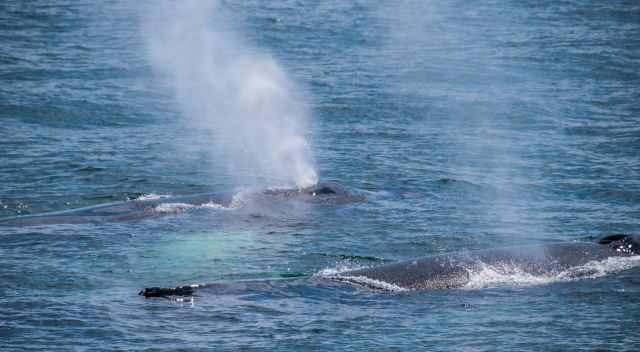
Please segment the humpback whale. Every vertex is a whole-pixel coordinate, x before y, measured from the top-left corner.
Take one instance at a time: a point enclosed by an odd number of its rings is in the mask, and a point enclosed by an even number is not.
[[[431,256],[412,260],[355,270],[319,277],[319,279],[345,282],[375,289],[406,289],[410,290],[462,288],[469,283],[471,274],[487,266],[505,268],[536,276],[545,275],[564,275],[568,277],[580,277],[586,274],[583,270],[589,263],[601,261],[616,257],[631,257],[640,255],[640,235],[613,234],[605,236],[594,242],[564,242],[544,245],[501,248]],[[145,297],[190,296],[202,288],[219,286],[222,284],[206,284],[181,286],[170,288],[154,287],[146,288],[138,293]]]
[[[151,199],[142,199],[111,203],[62,211],[22,216],[0,219],[0,226],[25,226],[59,224],[94,223],[129,221],[165,215],[167,211],[162,211],[162,204],[180,204],[183,208],[196,206],[211,205],[227,208],[232,207],[239,195],[244,202],[259,201],[295,200],[308,203],[323,204],[335,204],[356,202],[364,200],[364,194],[351,191],[336,182],[330,181],[325,181],[309,187],[292,189],[288,188],[273,188],[257,190],[248,190],[237,192],[211,193]]]
[[[511,247],[432,256],[418,259],[340,273],[329,277],[334,280],[353,283],[371,287],[384,287],[388,285],[402,289],[442,289],[462,287],[469,283],[471,274],[488,267],[535,276],[564,274],[570,276],[585,275],[579,269],[591,262],[597,262],[613,257],[627,257],[640,255],[640,235],[631,235],[616,234],[602,237],[596,242],[568,242],[535,246]]]

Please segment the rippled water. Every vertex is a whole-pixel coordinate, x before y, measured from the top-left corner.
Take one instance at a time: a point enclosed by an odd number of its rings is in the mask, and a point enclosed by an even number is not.
[[[545,280],[487,272],[468,289],[388,293],[316,279],[322,272],[394,262],[432,254],[555,241],[588,240],[609,232],[639,232],[640,204],[640,6],[633,1],[406,1],[395,3],[360,1],[223,1],[232,22],[255,48],[271,53],[298,84],[313,114],[308,134],[321,176],[371,194],[367,202],[334,206],[286,206],[236,209],[188,208],[163,217],[135,222],[0,228],[0,350],[136,349],[357,350],[637,350],[640,339],[640,267],[628,265],[580,280]],[[140,21],[146,6],[120,2],[57,1],[3,1],[0,11],[0,217],[55,211],[147,196],[224,191],[251,183],[251,178],[229,172],[204,133],[187,125],[172,94],[164,88],[147,62]],[[233,282],[232,289],[204,290],[191,300],[144,299],[136,294],[145,286],[172,286],[201,282]]]

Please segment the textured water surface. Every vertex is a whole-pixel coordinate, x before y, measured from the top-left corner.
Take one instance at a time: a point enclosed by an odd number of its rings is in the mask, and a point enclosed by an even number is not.
[[[0,350],[139,349],[180,350],[379,350],[550,351],[637,350],[640,339],[640,267],[632,265],[576,280],[483,276],[466,289],[413,292],[383,292],[317,279],[324,273],[450,252],[557,241],[588,241],[604,233],[640,231],[640,6],[633,1],[378,1],[220,1],[228,20],[253,50],[270,53],[295,83],[311,116],[306,133],[322,179],[333,179],[369,195],[366,202],[333,206],[290,203],[223,209],[208,207],[171,210],[166,216],[131,222],[0,228]],[[152,3],[68,1],[5,1],[0,4],[0,217],[56,211],[142,197],[224,191],[254,185],[255,175],[231,172],[208,132],[189,125],[173,94],[149,64],[142,22]],[[136,294],[144,287],[247,280],[256,283],[227,290],[206,290],[187,300],[143,299]]]

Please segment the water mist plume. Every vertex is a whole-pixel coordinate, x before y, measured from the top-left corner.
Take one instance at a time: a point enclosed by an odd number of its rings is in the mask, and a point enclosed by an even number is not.
[[[173,90],[186,122],[199,129],[206,129],[212,131],[212,148],[221,148],[226,156],[224,161],[230,169],[241,167],[243,172],[279,185],[304,187],[315,184],[318,178],[312,158],[309,145],[303,134],[309,114],[301,103],[301,97],[296,96],[297,88],[274,58],[267,53],[261,52],[244,41],[225,18],[229,15],[218,1],[189,0],[185,1],[157,4],[147,7],[143,28],[151,65],[165,79]]]

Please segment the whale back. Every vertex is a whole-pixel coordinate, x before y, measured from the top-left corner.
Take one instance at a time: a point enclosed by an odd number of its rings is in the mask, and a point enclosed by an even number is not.
[[[364,194],[358,192],[352,191],[338,183],[333,181],[324,181],[308,187],[297,189],[269,189],[262,191],[262,194],[271,197],[275,197],[281,199],[288,199],[301,201],[311,203],[317,203],[338,204],[360,202],[365,200]]]
[[[363,201],[365,197],[359,193],[350,191],[336,182],[327,181],[302,189],[280,189],[252,190],[237,192],[206,193],[181,196],[134,200],[104,204],[61,211],[0,219],[0,226],[29,226],[40,225],[120,222],[137,220],[165,215],[172,212],[162,211],[161,204],[176,204],[183,208],[203,206],[209,204],[214,204],[221,207],[232,207],[235,197],[240,195],[244,202],[268,204],[275,206],[282,205],[274,201],[280,200],[289,201],[294,200],[311,203],[330,204],[339,204]]]
[[[469,283],[470,276],[488,267],[494,270],[514,271],[535,276],[558,274],[584,265],[590,262],[604,260],[611,257],[624,257],[640,255],[639,236],[629,235],[611,235],[602,238],[596,242],[569,242],[538,246],[527,246],[463,252],[425,257],[413,260],[345,272],[335,275],[331,279],[354,283],[374,288],[429,289],[437,289],[461,287]]]

